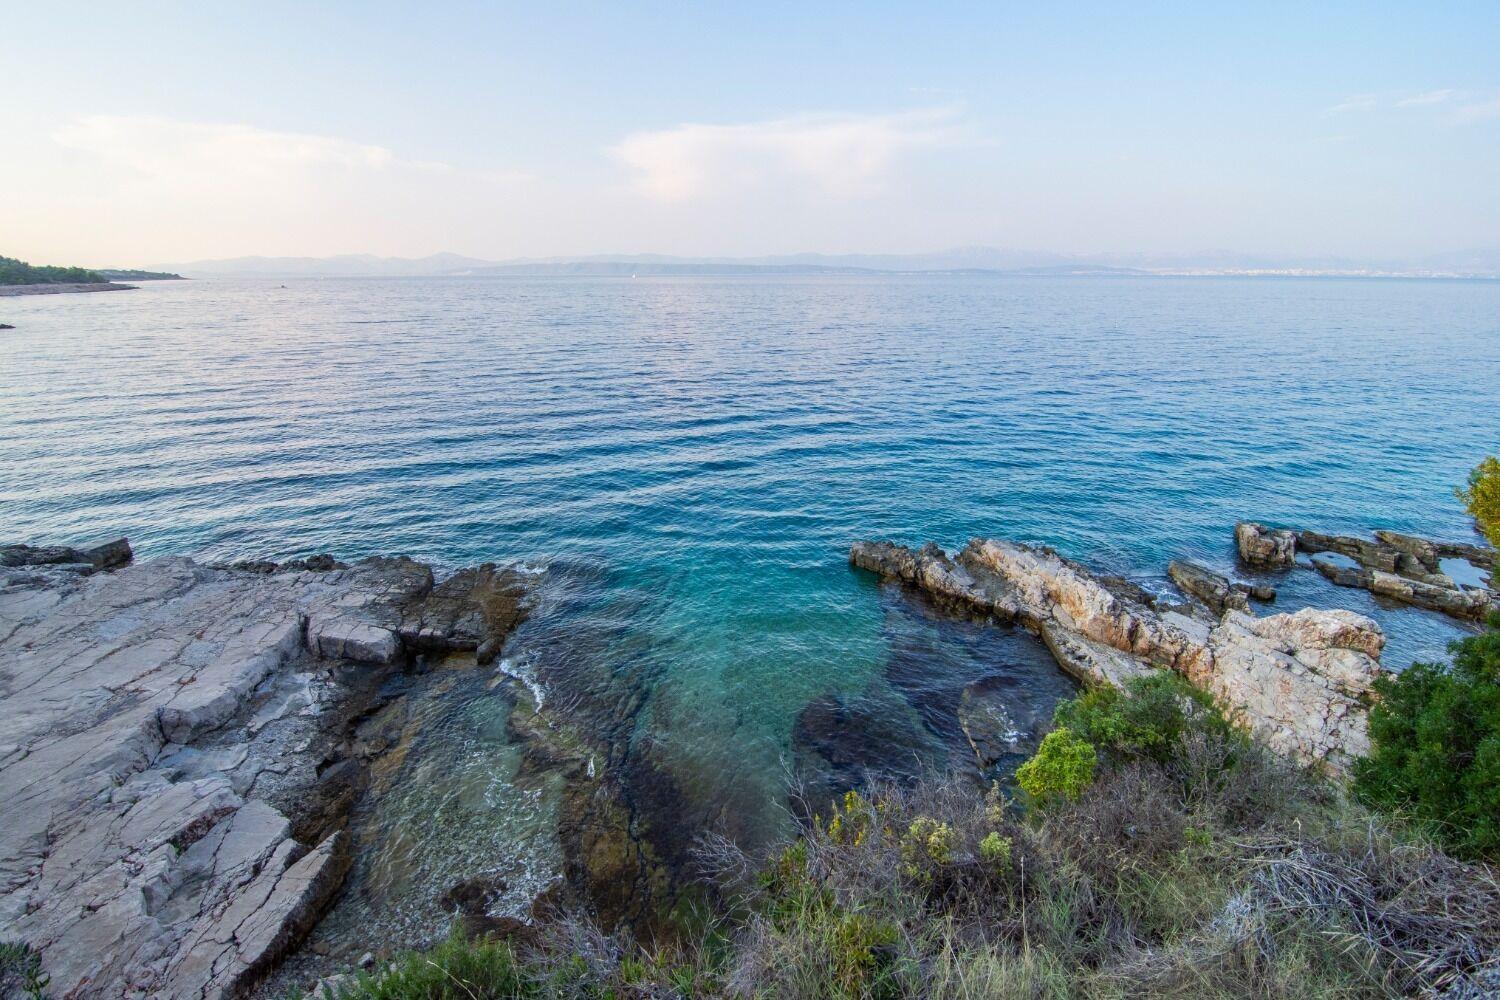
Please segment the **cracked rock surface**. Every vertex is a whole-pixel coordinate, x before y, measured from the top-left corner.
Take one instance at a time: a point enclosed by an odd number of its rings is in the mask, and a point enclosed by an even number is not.
[[[211,567],[183,558],[164,558],[113,569],[102,555],[85,574],[66,550],[9,548],[11,565],[0,568],[0,856],[0,938],[23,941],[40,953],[55,997],[217,998],[244,993],[306,932],[338,889],[351,860],[338,801],[331,800],[320,766],[337,759],[359,697],[410,660],[414,638],[427,649],[472,648],[511,628],[520,612],[515,584],[493,569],[440,592],[428,567],[405,559],[375,559],[327,570]]]

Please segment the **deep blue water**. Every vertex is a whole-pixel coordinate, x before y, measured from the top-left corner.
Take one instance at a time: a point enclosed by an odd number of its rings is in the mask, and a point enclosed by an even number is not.
[[[631,676],[648,701],[635,739],[650,739],[684,786],[756,810],[768,803],[803,705],[832,692],[921,740],[940,739],[961,683],[999,670],[1016,672],[1019,712],[1043,713],[1067,685],[1028,638],[941,621],[844,564],[850,541],[874,536],[957,545],[981,533],[1049,543],[1086,562],[1154,582],[1174,556],[1232,568],[1231,526],[1238,517],[1362,534],[1380,526],[1466,541],[1475,537],[1451,490],[1480,457],[1500,445],[1500,283],[1378,280],[904,277],[768,279],[366,279],[158,283],[121,293],[0,299],[0,398],[0,537],[83,542],[127,533],[143,556],[179,551],[215,557],[401,551],[451,564],[513,558],[573,567],[554,605],[520,639],[514,660],[562,683],[585,660]],[[1375,608],[1369,598],[1301,572],[1286,578],[1283,607],[1316,602],[1376,612],[1389,634],[1388,663],[1439,653],[1456,628],[1437,615]]]

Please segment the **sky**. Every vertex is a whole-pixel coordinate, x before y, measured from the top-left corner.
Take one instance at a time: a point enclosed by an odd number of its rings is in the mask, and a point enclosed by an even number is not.
[[[1212,248],[1264,254],[1393,258],[1500,245],[1500,3],[856,4],[262,3],[104,3],[6,5],[0,24],[6,95],[0,103],[0,254],[45,263],[130,267],[241,255],[424,254],[445,251],[491,259],[608,253],[711,255],[931,251],[968,244],[1068,252],[1193,252]]]

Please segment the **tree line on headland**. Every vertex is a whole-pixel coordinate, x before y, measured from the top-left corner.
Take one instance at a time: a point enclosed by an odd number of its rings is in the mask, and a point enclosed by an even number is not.
[[[113,281],[130,281],[180,279],[179,274],[133,269],[91,269],[79,267],[45,266],[36,266],[15,258],[0,256],[0,285],[55,284],[103,284]]]
[[[0,256],[0,285],[72,283],[105,283],[108,279],[97,271],[79,267],[34,266],[18,259]]]

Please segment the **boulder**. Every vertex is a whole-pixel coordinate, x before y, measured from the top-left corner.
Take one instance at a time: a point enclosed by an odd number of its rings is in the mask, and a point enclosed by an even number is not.
[[[1429,540],[1388,530],[1376,530],[1374,533],[1376,540],[1386,546],[1410,557],[1424,570],[1429,573],[1439,573],[1441,556],[1436,546]]]
[[[1184,561],[1174,560],[1168,564],[1168,575],[1183,592],[1202,600],[1214,613],[1221,613],[1227,609],[1247,610],[1249,606],[1246,592],[1235,588],[1228,579],[1197,564]]]
[[[1296,552],[1296,536],[1290,531],[1283,529],[1271,529],[1256,522],[1240,522],[1235,525],[1235,538],[1240,558],[1249,565],[1262,568],[1287,567],[1294,565]]]

